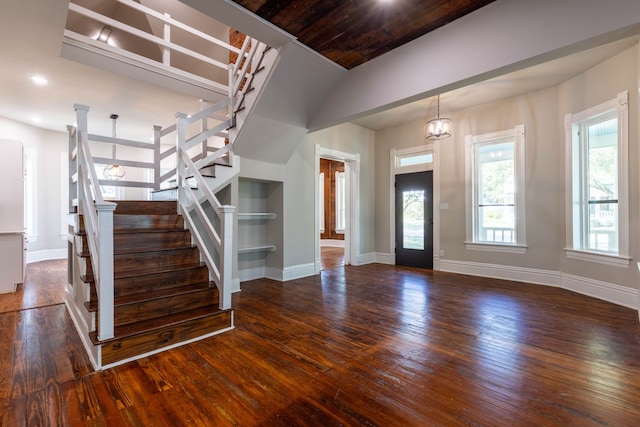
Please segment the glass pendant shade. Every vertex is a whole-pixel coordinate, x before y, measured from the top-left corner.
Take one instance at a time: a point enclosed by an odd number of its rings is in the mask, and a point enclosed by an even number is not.
[[[114,164],[112,165],[108,165],[104,168],[103,173],[105,179],[112,180],[117,180],[122,179],[125,175],[125,169],[123,166]]]
[[[439,112],[439,96],[438,94],[437,107],[437,118],[429,121],[425,124],[424,129],[424,133],[426,138],[430,140],[441,139],[447,138],[451,136],[452,128],[452,122],[450,118],[440,117]]]
[[[114,163],[106,166],[103,170],[103,175],[105,179],[110,180],[119,180],[125,177],[125,168],[121,165],[115,164],[116,156],[116,146],[115,142],[112,146],[112,158],[114,161]],[[116,121],[119,115],[113,114],[109,117],[112,119],[112,135],[115,140],[116,137]]]

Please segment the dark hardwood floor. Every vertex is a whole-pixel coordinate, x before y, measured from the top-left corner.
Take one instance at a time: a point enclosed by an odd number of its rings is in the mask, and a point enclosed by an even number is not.
[[[344,264],[344,247],[321,246],[321,269],[324,270],[338,267],[342,267]]]
[[[93,372],[63,304],[0,313],[0,424],[4,426],[226,426],[343,426],[637,426],[640,419],[640,325],[635,311],[559,289],[429,271],[374,264],[325,270],[322,275],[283,283],[263,279],[242,284],[243,291],[234,295],[236,330],[120,366],[105,372]],[[60,282],[61,269],[31,264],[27,275],[37,274],[43,285]]]

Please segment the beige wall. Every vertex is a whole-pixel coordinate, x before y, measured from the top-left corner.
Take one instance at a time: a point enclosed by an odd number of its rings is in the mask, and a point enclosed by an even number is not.
[[[374,203],[375,199],[374,174],[375,170],[374,133],[367,129],[351,124],[343,124],[338,126],[309,134],[300,144],[285,167],[284,210],[284,266],[302,265],[314,262],[316,257],[315,238],[317,233],[315,219],[315,148],[316,144],[326,148],[360,156],[360,180],[359,241],[357,250],[359,254],[369,254],[375,251],[374,223],[375,217]]]
[[[635,46],[560,85],[447,114],[454,122],[454,134],[451,138],[437,142],[439,155],[440,203],[448,203],[449,209],[440,211],[440,248],[446,254],[442,259],[485,264],[495,264],[570,274],[630,288],[638,288],[638,275],[635,263],[640,252],[638,238],[640,234],[639,213],[640,178],[637,166],[640,155],[638,140],[638,46]],[[625,89],[630,93],[629,167],[631,264],[628,269],[570,260],[565,257],[565,167],[564,114],[571,112],[577,112],[614,98]],[[465,136],[512,129],[519,124],[524,124],[526,133],[525,183],[526,187],[526,233],[528,250],[523,254],[516,254],[471,250],[465,249]],[[375,220],[376,250],[383,253],[391,252],[389,215],[390,195],[389,161],[391,149],[425,145],[422,130],[425,121],[420,120],[376,132],[376,216]]]
[[[560,85],[558,100],[559,114],[558,132],[564,131],[563,119],[566,114],[579,112],[615,98],[617,94],[626,90],[629,94],[629,151],[628,155],[629,179],[630,256],[632,261],[628,268],[621,268],[568,259],[561,254],[562,263],[561,267],[563,272],[628,287],[637,288],[640,280],[636,263],[640,254],[640,245],[638,241],[640,234],[639,212],[640,194],[640,176],[638,170],[640,156],[639,129],[640,125],[638,103],[638,49],[637,45],[627,50]]]

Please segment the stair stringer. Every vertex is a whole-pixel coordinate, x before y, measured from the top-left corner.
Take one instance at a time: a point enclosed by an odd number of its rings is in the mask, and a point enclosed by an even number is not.
[[[279,49],[271,48],[265,51],[261,60],[258,69],[253,72],[251,84],[253,89],[244,95],[244,99],[239,107],[242,107],[234,113],[235,125],[229,129],[229,139],[234,143],[234,151],[238,150],[238,147],[242,147],[244,142],[242,139],[244,125],[250,118],[259,100],[275,70],[282,56],[282,48]]]

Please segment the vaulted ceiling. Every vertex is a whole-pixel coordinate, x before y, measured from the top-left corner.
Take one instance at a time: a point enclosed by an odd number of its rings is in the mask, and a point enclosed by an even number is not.
[[[303,44],[347,69],[351,69],[430,32],[490,3],[495,0],[233,0],[233,1],[295,37]]]

